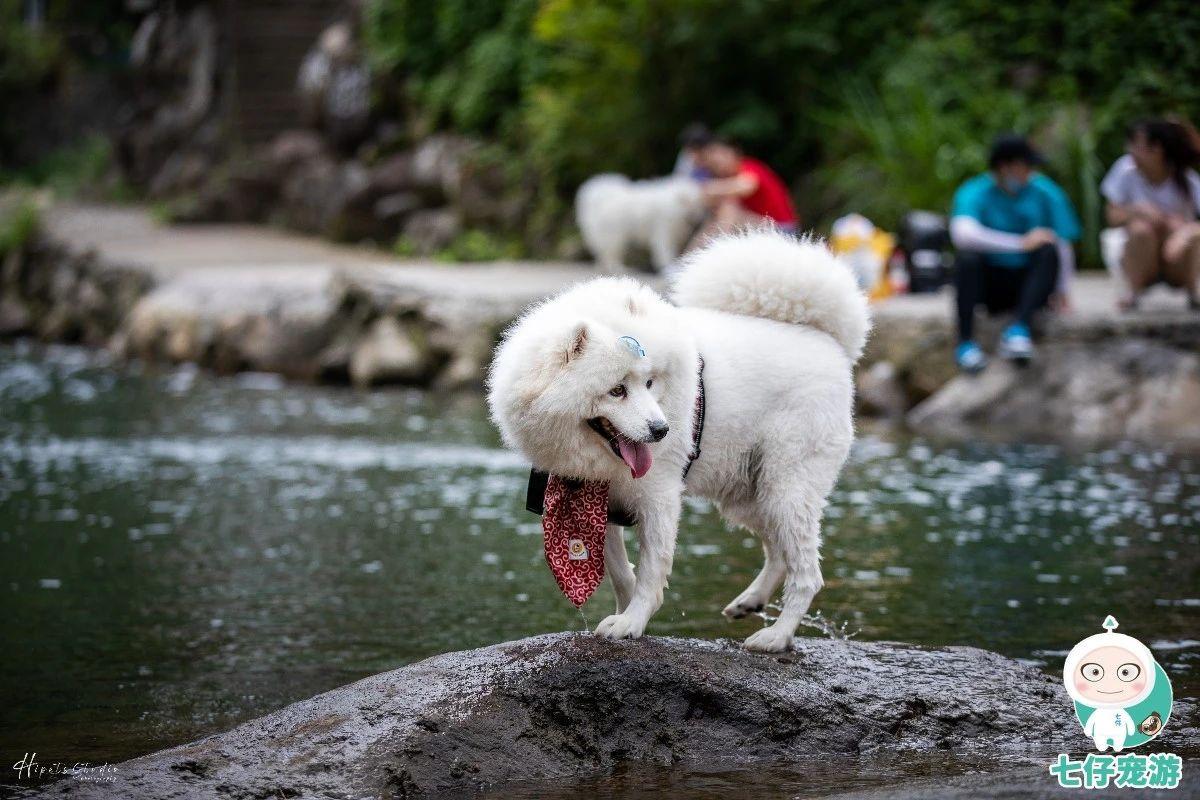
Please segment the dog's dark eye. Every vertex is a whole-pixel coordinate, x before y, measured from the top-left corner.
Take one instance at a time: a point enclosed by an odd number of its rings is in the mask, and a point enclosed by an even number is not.
[[[648,379],[646,383],[646,389],[650,389],[653,383],[653,379]]]
[[[609,395],[615,398],[624,398],[627,393],[626,387],[623,385],[618,385],[609,390]]]

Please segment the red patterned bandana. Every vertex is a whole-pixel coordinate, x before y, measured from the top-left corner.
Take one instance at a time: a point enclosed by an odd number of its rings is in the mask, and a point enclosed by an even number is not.
[[[576,482],[550,475],[546,487],[542,520],[546,560],[560,588],[569,600],[578,608],[592,595],[604,577],[604,547],[608,510],[608,484],[604,482]]]

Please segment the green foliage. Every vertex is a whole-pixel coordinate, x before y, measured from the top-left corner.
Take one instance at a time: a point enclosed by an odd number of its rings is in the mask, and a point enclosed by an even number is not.
[[[0,0],[0,97],[8,93],[36,87],[53,73],[58,64],[62,48],[60,39],[54,31],[33,31],[21,22],[21,11],[22,3],[18,0]]]
[[[902,4],[881,10],[879,3],[856,0],[835,4],[789,0],[748,0],[735,6],[703,0],[627,1],[600,4],[583,0],[545,0],[535,20],[534,35],[547,49],[542,75],[528,91],[524,121],[535,161],[554,178],[559,190],[568,190],[596,171],[615,170],[638,175],[661,174],[674,162],[677,132],[691,120],[704,119],[795,177],[812,161],[819,142],[812,115],[844,76],[872,70],[891,35],[893,19],[903,14]]]
[[[24,0],[0,0],[0,165],[28,172],[30,168],[20,162],[24,151],[41,152],[53,143],[40,142],[44,147],[18,148],[18,144],[38,136],[41,132],[34,114],[47,112],[53,99],[69,81],[62,81],[81,69],[117,71],[124,67],[126,50],[137,15],[128,9],[124,0],[90,0],[86,3],[46,2],[47,18],[36,28],[25,23],[23,14]],[[96,147],[93,141],[80,146]]]
[[[447,246],[432,254],[418,246],[411,238],[403,234],[398,236],[392,247],[393,253],[402,258],[417,258],[431,255],[435,260],[443,262],[477,262],[518,259],[525,255],[525,248],[520,240],[511,236],[506,236],[477,228],[471,228],[461,233]]]
[[[58,69],[62,47],[60,38],[52,31],[30,31],[21,21],[21,0],[0,0],[0,111],[0,161],[4,152],[10,148],[17,131],[10,109],[18,108],[26,98],[46,85]]]
[[[860,210],[889,227],[910,207],[945,209],[957,183],[984,167],[987,143],[999,131],[1030,133],[1051,159],[1046,170],[1070,192],[1086,223],[1085,260],[1092,260],[1102,208],[1096,187],[1105,167],[1121,152],[1124,126],[1138,116],[1172,111],[1200,120],[1200,7],[1192,0],[1069,0],[1056,4],[986,0],[906,0],[885,4],[867,0],[745,0],[735,5],[707,0],[519,0],[510,4],[495,0],[370,0],[367,30],[377,70],[396,76],[427,127],[453,128],[498,139],[539,187],[530,229],[552,230],[565,220],[574,189],[587,175],[612,170],[643,176],[665,173],[674,159],[676,133],[691,120],[705,120],[775,166],[789,182],[806,190],[798,199],[809,224],[820,224],[845,211]]]
[[[120,180],[118,173],[112,167],[112,143],[104,136],[92,135],[85,137],[73,145],[54,150],[40,160],[21,169],[9,172],[0,171],[0,185],[7,184],[48,189],[57,197],[66,198],[115,201],[119,202],[133,199],[133,190]]]
[[[393,253],[399,257],[404,258],[414,258],[421,255],[420,249],[411,238],[401,233],[397,238],[392,247]]]
[[[365,13],[365,36],[374,70],[403,78],[404,89],[425,128],[449,126],[465,132],[492,134],[511,129],[525,76],[536,57],[536,48],[528,34],[537,0],[369,0]]]
[[[39,227],[40,217],[39,206],[33,197],[24,192],[10,193],[0,199],[0,258],[12,251],[23,248],[32,238]]]
[[[1200,57],[1168,43],[1187,30],[1200,36],[1200,14],[1189,4],[1165,3],[1146,11],[1129,2],[1068,3],[1066,9],[1028,4],[1002,6],[977,0],[966,3],[934,4],[922,16],[918,34],[874,80],[875,91],[854,85],[822,117],[823,124],[842,135],[830,138],[817,182],[833,211],[859,209],[886,225],[893,225],[904,208],[919,206],[943,210],[956,184],[984,167],[986,142],[997,132],[1008,130],[1029,134],[1049,157],[1048,172],[1064,186],[1078,207],[1085,224],[1083,259],[1094,264],[1103,203],[1097,189],[1105,168],[1121,151],[1124,127],[1137,116],[1172,111],[1195,115],[1200,111],[1200,92],[1186,74],[1200,75]]]
[[[458,236],[445,248],[434,256],[440,261],[455,262],[471,262],[509,260],[520,258],[524,251],[521,242],[511,238],[504,238],[480,229],[469,229]]]

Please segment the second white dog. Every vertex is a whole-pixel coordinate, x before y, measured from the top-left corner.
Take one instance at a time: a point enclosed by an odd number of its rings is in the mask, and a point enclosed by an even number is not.
[[[677,308],[631,278],[600,278],[579,285],[529,310],[506,334],[498,348],[490,375],[489,406],[505,440],[541,469],[559,476],[609,483],[609,502],[633,513],[641,550],[635,578],[619,528],[609,524],[605,542],[605,571],[616,589],[617,613],[600,622],[596,633],[613,638],[638,637],[660,605],[671,568],[684,491],[714,500],[726,519],[754,531],[761,539],[766,560],[760,574],[723,611],[736,618],[762,608],[782,583],[784,604],[777,621],[747,638],[746,648],[775,652],[789,648],[796,627],[823,583],[819,563],[820,524],[824,507],[852,443],[853,366],[862,350],[870,325],[866,302],[849,270],[821,244],[764,231],[718,239],[686,260],[674,291]],[[705,402],[699,456],[693,461],[697,395],[702,374]]]
[[[576,197],[576,219],[585,243],[602,271],[613,273],[622,272],[630,249],[635,246],[648,249],[655,270],[664,272],[680,254],[705,211],[699,184],[690,178],[674,177],[637,181],[615,174],[604,174],[590,178],[580,188]]]

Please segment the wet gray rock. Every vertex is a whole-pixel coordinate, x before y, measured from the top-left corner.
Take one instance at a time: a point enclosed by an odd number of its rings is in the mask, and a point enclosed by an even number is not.
[[[857,398],[860,410],[867,414],[892,418],[902,418],[908,407],[908,402],[904,387],[898,376],[896,366],[889,361],[878,361],[859,372],[857,376]]]
[[[1024,369],[996,362],[978,376],[958,376],[908,413],[908,425],[922,432],[959,434],[982,425],[1011,437],[1070,438],[1081,441],[1132,439],[1147,441],[1174,441],[1192,446],[1200,445],[1200,355],[1192,348],[1178,347],[1173,342],[1136,336],[1098,341],[1057,341],[1044,344],[1035,363]]]
[[[373,214],[380,224],[390,229],[399,229],[403,221],[411,214],[419,210],[423,204],[422,198],[416,192],[400,191],[383,196],[374,202],[373,209]]]
[[[293,168],[310,160],[318,158],[326,153],[325,143],[316,131],[297,129],[282,132],[268,145],[265,152],[266,159],[284,175]]]
[[[413,155],[409,152],[400,152],[389,156],[376,163],[371,169],[370,181],[378,192],[385,194],[399,191],[416,189],[417,185],[413,175]]]
[[[468,791],[553,777],[558,787],[626,765],[812,763],[838,756],[920,756],[947,751],[1013,765],[1044,763],[1056,753],[1077,749],[1083,739],[1059,680],[987,651],[958,647],[935,649],[900,644],[800,639],[794,652],[775,657],[746,653],[731,643],[650,637],[637,641],[609,642],[586,634],[560,633],[445,655],[375,676],[291,706],[227,732],[117,765],[115,783],[104,786],[64,782],[46,789],[43,796],[147,798],[320,796],[330,798],[459,796]],[[1188,706],[1163,736],[1162,745],[1182,754],[1196,748],[1195,712]]]
[[[211,165],[219,148],[216,132],[217,78],[219,67],[219,35],[216,17],[205,4],[197,4],[185,12],[172,5],[145,15],[130,44],[130,63],[133,74],[134,107],[132,117],[119,136],[117,152],[126,176],[135,184],[153,189],[155,197],[190,189],[189,184],[206,165]]]
[[[478,145],[469,139],[452,134],[435,134],[420,141],[413,150],[411,164],[411,178],[415,186],[439,192],[446,199],[453,201],[459,196],[467,161],[477,149]]]
[[[417,383],[427,376],[430,368],[428,356],[411,335],[394,316],[383,316],[372,323],[354,349],[349,362],[349,375],[355,386],[366,387],[388,383]]]
[[[462,220],[456,210],[448,208],[426,209],[414,212],[408,218],[403,228],[403,236],[417,253],[428,255],[436,252],[449,245],[463,230]]]
[[[33,318],[24,302],[19,297],[11,296],[2,296],[0,300],[0,336],[14,336],[28,332],[32,328]]]
[[[320,357],[337,329],[345,285],[331,272],[281,267],[266,269],[245,265],[195,270],[154,287],[135,303],[121,329],[121,354],[155,360],[204,363],[226,372],[250,369],[312,379],[321,373]]]

